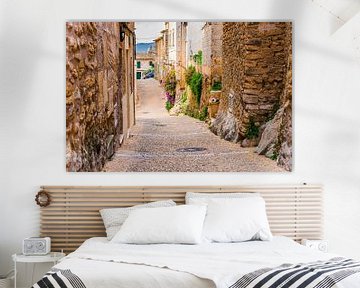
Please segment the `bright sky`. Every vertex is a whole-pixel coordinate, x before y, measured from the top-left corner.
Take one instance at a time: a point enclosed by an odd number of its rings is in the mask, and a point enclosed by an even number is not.
[[[146,42],[151,42],[160,35],[160,31],[164,29],[164,22],[135,22],[137,43]]]

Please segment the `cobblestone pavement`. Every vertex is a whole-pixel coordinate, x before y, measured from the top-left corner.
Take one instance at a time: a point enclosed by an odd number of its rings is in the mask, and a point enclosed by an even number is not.
[[[136,117],[136,124],[132,129],[130,137],[116,152],[112,159],[104,166],[104,171],[113,172],[131,171],[136,172],[207,172],[250,172],[254,171],[277,172],[285,171],[276,165],[276,162],[254,152],[254,148],[242,148],[239,144],[226,141],[213,134],[204,122],[187,116],[170,116],[165,108],[165,101],[163,89],[156,80],[152,79],[137,80],[137,88],[140,102],[137,108]]]

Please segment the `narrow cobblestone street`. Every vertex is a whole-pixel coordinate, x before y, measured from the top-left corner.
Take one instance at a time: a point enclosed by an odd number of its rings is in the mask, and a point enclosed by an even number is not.
[[[110,172],[132,171],[137,172],[150,171],[181,172],[233,172],[268,171],[275,172],[284,170],[276,165],[275,161],[259,155],[254,152],[254,148],[242,148],[239,144],[226,141],[213,134],[208,128],[206,123],[188,116],[170,116],[165,108],[165,102],[163,89],[156,80],[152,79],[137,80],[137,86],[139,101],[136,113],[136,124],[131,131],[130,138],[116,152],[111,161],[107,162],[103,171]]]

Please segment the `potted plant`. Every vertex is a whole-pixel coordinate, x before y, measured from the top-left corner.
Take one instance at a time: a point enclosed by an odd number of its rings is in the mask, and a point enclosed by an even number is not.
[[[212,85],[210,90],[209,105],[209,114],[210,118],[215,118],[217,114],[219,106],[222,90],[222,85],[220,81],[214,81]]]

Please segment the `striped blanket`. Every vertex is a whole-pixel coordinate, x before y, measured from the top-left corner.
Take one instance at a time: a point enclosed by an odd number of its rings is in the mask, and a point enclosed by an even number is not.
[[[285,264],[275,268],[267,268],[258,270],[243,276],[228,288],[311,288],[328,288],[335,287],[336,283],[337,283],[349,276],[360,272],[360,262],[357,262],[351,259],[339,258],[334,258],[327,261],[320,261],[309,263],[293,265],[294,264]]]
[[[339,258],[334,258],[327,261],[320,261],[302,264],[284,264],[275,268],[264,268],[250,273],[243,276],[228,288],[327,288],[336,287],[337,283],[349,276],[360,272],[360,262],[351,259]],[[63,270],[54,268],[49,272],[38,282],[31,287],[33,288],[86,288],[82,280],[68,269]]]
[[[68,269],[64,270],[58,269],[53,268],[52,270],[47,273],[46,274],[42,279],[32,286],[32,288],[59,288],[57,287],[64,288],[86,288],[82,281],[78,276],[74,274]]]

